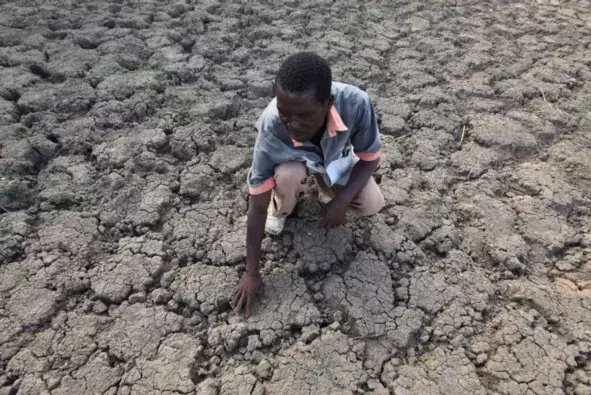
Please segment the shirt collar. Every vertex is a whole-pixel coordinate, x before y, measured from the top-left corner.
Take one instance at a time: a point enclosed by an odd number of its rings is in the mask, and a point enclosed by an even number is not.
[[[327,117],[326,127],[328,131],[329,137],[335,137],[338,132],[344,132],[348,130],[347,126],[344,123],[337,110],[333,105],[329,111]],[[302,147],[303,143],[297,141],[291,138],[294,147]]]

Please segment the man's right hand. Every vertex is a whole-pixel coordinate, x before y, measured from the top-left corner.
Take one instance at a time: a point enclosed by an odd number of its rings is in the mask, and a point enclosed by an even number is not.
[[[265,223],[267,215],[267,209],[270,203],[271,197],[271,190],[261,194],[251,196],[247,222],[246,242],[247,248],[246,270],[240,281],[238,289],[235,294],[233,300],[234,312],[240,314],[243,310],[248,318],[251,312],[251,307],[256,297],[262,293],[263,285],[259,270],[259,264],[261,257],[261,243],[264,233]]]
[[[263,293],[263,284],[262,279],[259,273],[254,273],[245,272],[242,277],[239,283],[238,289],[235,294],[233,299],[234,313],[240,314],[243,310],[246,317],[249,317],[251,313],[251,308],[255,298]]]

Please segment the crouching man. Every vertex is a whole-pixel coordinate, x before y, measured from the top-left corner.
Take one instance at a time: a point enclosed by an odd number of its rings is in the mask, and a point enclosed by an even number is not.
[[[263,232],[276,235],[282,232],[287,216],[292,212],[298,199],[306,192],[308,175],[313,175],[319,187],[319,199],[324,205],[319,214],[318,227],[328,229],[341,225],[349,209],[367,217],[375,214],[384,206],[384,198],[372,175],[378,166],[381,145],[376,117],[369,96],[357,87],[332,81],[331,69],[326,61],[315,53],[301,52],[288,57],[281,66],[275,80],[276,96],[265,109],[256,124],[258,131],[248,182],[251,196],[247,222],[247,257],[246,270],[241,279],[233,300],[235,312],[249,315],[254,298],[261,293],[263,284],[259,270]]]

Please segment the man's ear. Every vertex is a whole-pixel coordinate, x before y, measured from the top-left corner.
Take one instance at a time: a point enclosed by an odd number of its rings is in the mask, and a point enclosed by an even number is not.
[[[328,108],[331,108],[333,106],[334,102],[334,96],[335,95],[331,94],[328,99]]]

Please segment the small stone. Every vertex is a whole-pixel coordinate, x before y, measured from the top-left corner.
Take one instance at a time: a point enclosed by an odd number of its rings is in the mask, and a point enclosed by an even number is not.
[[[184,51],[189,52],[192,48],[194,45],[196,41],[194,39],[188,38],[186,38],[181,41],[181,45]]]
[[[167,305],[170,310],[175,311],[178,309],[178,303],[173,300],[170,300]]]
[[[261,339],[264,346],[268,346],[273,344],[277,337],[274,331],[270,330],[262,330],[260,334]]]
[[[487,354],[483,353],[482,353],[478,355],[476,359],[476,365],[482,365],[486,362],[488,358]]]
[[[260,361],[264,359],[265,355],[260,351],[258,350],[256,350],[252,352],[251,361],[252,362],[257,364],[261,362]]]
[[[506,268],[510,270],[512,273],[520,275],[526,273],[527,269],[525,265],[521,263],[519,259],[515,257],[512,257],[506,261],[505,264]]]
[[[254,351],[258,348],[262,346],[262,344],[258,335],[252,335],[248,337],[248,341],[247,350],[250,352]]]
[[[152,301],[157,304],[166,304],[171,297],[171,294],[166,290],[162,288],[161,288],[154,290],[151,294]]]
[[[339,322],[339,323],[343,321],[344,319],[344,313],[338,310],[334,312],[332,316],[334,322]]]
[[[255,368],[255,372],[258,377],[262,379],[269,379],[272,375],[273,371],[273,367],[271,365],[267,360],[263,359]]]
[[[48,389],[52,390],[58,387],[61,381],[61,378],[59,377],[49,377],[46,381],[48,388]]]
[[[93,312],[97,314],[101,314],[105,312],[107,310],[107,306],[101,301],[96,301],[95,303],[94,301],[92,308]]]
[[[566,362],[567,366],[569,366],[571,368],[575,368],[577,367],[577,363],[575,359],[572,355],[571,355],[567,357]]]
[[[489,350],[490,348],[488,344],[483,342],[475,342],[471,347],[471,351],[475,354],[480,354],[485,352]]]
[[[324,295],[320,292],[316,292],[318,293],[315,293],[313,297],[316,302],[319,302],[323,300],[324,299]]]
[[[93,302],[87,299],[83,302],[82,309],[83,312],[87,313],[93,310]]]
[[[400,301],[404,301],[408,300],[408,289],[406,286],[402,286],[395,289],[394,293],[395,299]]]
[[[409,255],[404,252],[400,251],[401,252],[398,252],[396,256],[397,260],[401,263],[412,263],[412,259]]]
[[[221,362],[221,358],[219,356],[215,355],[211,357],[209,361],[210,365],[214,365],[217,366]]]
[[[161,276],[160,283],[160,285],[164,288],[168,288],[172,283],[174,280],[175,276],[175,272],[174,271],[170,271],[165,273]]]
[[[303,261],[299,260],[298,260],[296,264],[296,268],[299,273],[304,273],[306,269],[305,263]]]
[[[320,336],[320,329],[318,326],[312,325],[311,326],[307,326],[302,328],[302,331],[301,340],[306,343],[310,343],[311,342],[315,339]]]
[[[144,303],[146,300],[146,293],[144,292],[137,292],[139,293],[135,293],[129,296],[129,301],[131,304],[140,303]]]
[[[111,19],[108,19],[104,21],[102,25],[105,27],[109,28],[107,29],[112,29],[116,26],[115,21]]]
[[[320,264],[320,268],[323,272],[327,272],[330,271],[331,267],[331,265],[327,262],[323,262]]]
[[[310,274],[314,274],[314,273],[318,272],[319,268],[319,266],[317,264],[313,263],[309,265],[308,266],[308,271]]]
[[[340,323],[338,322],[332,322],[334,323],[330,324],[328,328],[334,331],[337,331],[340,327]]]
[[[555,316],[549,316],[551,317],[547,317],[549,318],[547,319],[550,324],[556,324],[560,322],[560,318]]]

